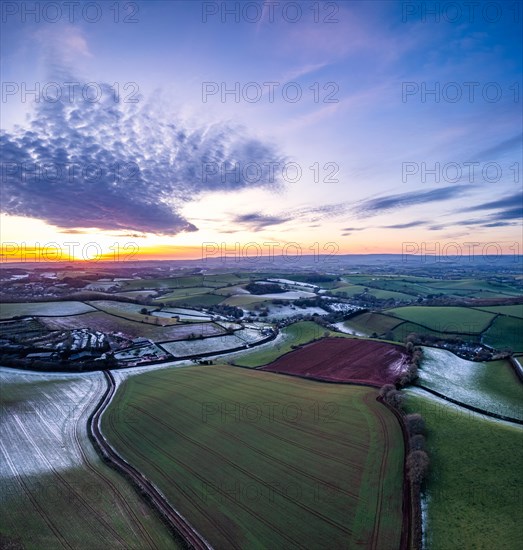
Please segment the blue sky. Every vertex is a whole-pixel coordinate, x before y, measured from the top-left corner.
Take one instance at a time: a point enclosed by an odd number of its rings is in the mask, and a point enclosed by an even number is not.
[[[403,242],[497,242],[505,249],[521,242],[522,62],[521,13],[514,12],[513,2],[480,2],[472,15],[467,4],[423,2],[282,2],[270,9],[268,2],[151,1],[119,4],[118,23],[113,2],[101,2],[83,14],[86,2],[79,2],[71,22],[65,5],[60,18],[48,2],[38,2],[39,21],[15,1],[2,14],[3,241],[64,240],[67,236],[104,243],[134,239],[144,251],[197,250],[203,242],[298,242],[305,249],[314,243],[335,242],[343,253],[401,252]],[[26,173],[30,165],[76,167],[75,176]],[[99,101],[85,100],[80,91],[102,92]],[[40,85],[40,102],[21,90],[34,88]],[[239,101],[231,94],[221,97],[222,90],[232,90],[238,82]],[[65,82],[79,82],[73,101]],[[422,10],[439,6],[439,20]],[[115,183],[114,166],[124,167]],[[116,85],[122,101],[113,101]],[[85,176],[96,165],[99,174]],[[52,102],[58,88],[63,97]]]

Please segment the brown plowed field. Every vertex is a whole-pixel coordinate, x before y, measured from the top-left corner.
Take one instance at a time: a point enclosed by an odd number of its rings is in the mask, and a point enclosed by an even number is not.
[[[387,383],[395,383],[406,365],[407,357],[402,347],[386,343],[368,340],[343,338],[325,338],[287,354],[259,370],[290,374],[324,380],[342,382],[357,382],[380,386]]]

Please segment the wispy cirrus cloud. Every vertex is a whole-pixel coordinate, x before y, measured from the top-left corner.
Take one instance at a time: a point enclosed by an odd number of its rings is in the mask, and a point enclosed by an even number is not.
[[[416,205],[445,201],[459,197],[466,193],[467,187],[448,186],[448,187],[433,189],[425,191],[416,191],[399,194],[385,196],[364,200],[355,205],[353,210],[356,215],[363,217],[375,215]]]
[[[485,158],[489,159],[498,157],[498,156],[511,151],[519,146],[520,151],[523,143],[523,135],[521,133],[510,138],[503,140],[496,144],[482,151],[475,156],[478,158]]]
[[[278,215],[267,215],[256,212],[251,212],[253,213],[242,214],[234,216],[233,221],[234,224],[242,226],[248,230],[257,231],[261,231],[269,227],[272,227],[284,224],[290,220],[284,216]]]
[[[523,206],[523,194],[520,190],[518,193],[506,196],[499,199],[470,206],[458,210],[458,212],[469,212],[485,210],[492,210],[500,208],[507,208],[509,209],[521,207]]]
[[[425,221],[411,221],[413,222],[408,222],[390,225],[382,226],[382,228],[391,229],[404,229],[426,225],[428,223]]]

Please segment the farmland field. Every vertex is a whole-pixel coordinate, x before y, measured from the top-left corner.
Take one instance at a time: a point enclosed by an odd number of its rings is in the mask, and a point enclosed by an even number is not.
[[[102,428],[110,441],[127,460],[151,479],[170,501],[215,548],[351,548],[355,547],[398,548],[402,526],[402,503],[403,436],[397,419],[382,405],[376,401],[377,391],[371,388],[338,385],[295,379],[282,383],[281,377],[270,373],[227,367],[214,366],[161,370],[125,379],[102,421]],[[271,403],[271,413],[262,407]],[[127,411],[128,418],[119,411]]]
[[[513,351],[523,351],[523,319],[501,315],[497,317],[492,325],[483,335],[482,341],[486,344],[493,347],[502,349],[509,348]]]
[[[181,357],[191,355],[197,355],[215,352],[218,353],[223,353],[228,350],[244,346],[247,344],[251,344],[259,340],[263,339],[259,331],[246,329],[235,332],[237,333],[230,335],[225,334],[221,336],[203,339],[187,340],[166,343],[162,343],[161,347],[176,357]]]
[[[231,296],[223,300],[223,295],[221,298],[223,305],[238,306],[236,307],[248,306],[266,301],[268,299],[260,296],[248,295],[234,295],[236,296]]]
[[[236,365],[251,367],[258,367],[269,363],[284,354],[291,351],[293,346],[304,344],[316,339],[321,338],[326,332],[324,328],[313,322],[309,321],[296,322],[284,328],[280,331],[284,339],[271,347],[243,353],[234,361]]]
[[[482,363],[469,361],[460,358],[446,350],[425,347],[423,358],[419,372],[419,378],[418,383],[460,402],[491,412],[518,419],[523,420],[523,386],[515,374],[514,370],[506,360],[501,360]]]
[[[417,390],[409,390],[406,408],[410,412],[420,412],[425,420],[427,429],[426,441],[431,463],[426,492],[426,549],[439,550],[474,548],[489,550],[518,550],[522,545],[521,518],[523,514],[523,501],[521,497],[521,487],[523,483],[523,463],[521,451],[523,444],[523,429],[519,426],[493,420],[456,406]]]
[[[124,318],[131,321],[156,325],[175,325],[179,322],[171,317],[171,315],[166,316],[160,320],[155,318],[155,314],[143,314],[139,311],[145,306],[131,303],[122,303],[106,300],[89,302],[90,305],[96,309],[111,315]]]
[[[353,328],[360,332],[370,335],[374,333],[381,335],[393,329],[404,321],[399,319],[378,313],[366,312],[352,318],[344,323],[347,328]]]
[[[523,318],[523,304],[516,304],[512,305],[487,306],[479,306],[475,308],[478,309],[494,313],[498,313],[504,315],[513,316],[519,318]]]
[[[142,323],[113,316],[101,311],[74,316],[50,318],[46,317],[41,320],[50,330],[70,330],[76,328],[88,328],[105,332],[121,332],[133,338],[138,337],[146,337],[156,342],[185,339],[191,334],[209,336],[213,335],[224,334],[225,330],[214,323],[178,324],[164,327],[146,323]]]
[[[45,375],[1,369],[2,439],[0,443],[0,484],[3,504],[0,525],[3,541],[18,541],[21,546],[4,546],[8,548],[47,549],[60,547],[79,548],[177,548],[166,528],[124,479],[101,461],[88,438],[86,428],[87,418],[99,399],[105,383],[101,373],[75,376]]]
[[[262,368],[263,371],[291,374],[325,380],[358,382],[381,386],[387,383],[395,383],[406,366],[407,357],[402,347],[387,343],[360,339],[346,338],[328,338],[308,344],[300,349],[281,357],[274,362]]]
[[[0,304],[0,319],[6,319],[18,316],[54,316],[58,317],[63,316],[82,314],[87,312],[94,311],[92,307],[81,302],[69,301],[62,301],[58,302],[47,302],[25,303],[4,303]]]
[[[396,326],[392,331],[393,339],[399,342],[403,342],[408,335],[412,333],[415,333],[423,335],[431,335],[435,337],[443,339],[456,338],[469,342],[479,343],[482,334],[467,334],[447,332],[444,333],[429,329],[423,326],[414,323],[404,322]],[[458,328],[450,321],[447,327],[452,328]]]
[[[205,294],[209,293],[209,288],[205,287],[201,287],[187,288],[183,287],[183,288],[176,289],[171,291],[167,294],[158,297],[155,300],[156,303],[161,302],[167,303],[196,296],[201,294]]]
[[[386,310],[386,313],[416,324],[420,324],[438,332],[451,333],[481,333],[488,325],[495,315],[489,312],[485,312],[463,307],[412,306],[397,308]]]
[[[168,300],[168,303],[176,307],[180,306],[197,307],[208,307],[219,304],[224,301],[224,296],[221,296],[213,294],[196,294],[198,295],[185,296],[187,297],[182,296],[178,298],[172,298]],[[158,303],[160,303],[164,300],[158,299]]]

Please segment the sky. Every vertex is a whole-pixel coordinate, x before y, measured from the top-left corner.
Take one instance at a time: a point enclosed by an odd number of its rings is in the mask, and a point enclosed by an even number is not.
[[[402,2],[390,1],[216,2],[181,1],[111,2],[3,2],[1,26],[1,235],[3,260],[80,259],[182,259],[223,254],[312,253],[362,254],[414,252],[447,249],[464,253],[522,252],[522,4],[511,2]]]

